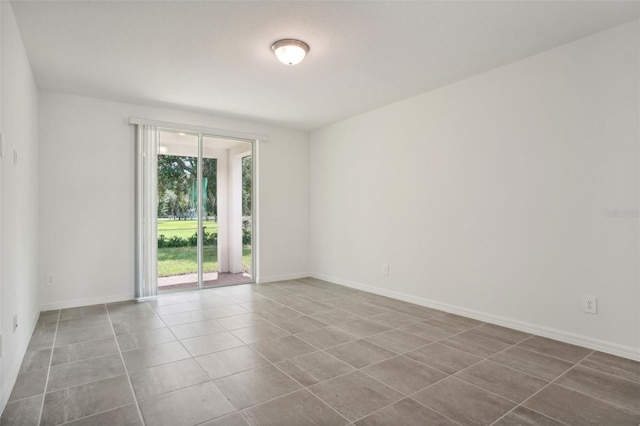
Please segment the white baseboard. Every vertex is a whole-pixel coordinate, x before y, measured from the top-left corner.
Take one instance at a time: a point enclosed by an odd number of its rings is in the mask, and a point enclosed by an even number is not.
[[[307,272],[298,273],[281,275],[279,275],[262,277],[258,277],[257,283],[267,283],[279,281],[291,280],[309,277],[311,275]]]
[[[411,295],[404,293],[379,288],[352,281],[317,273],[311,273],[312,277],[353,288],[435,309],[452,313],[525,332],[607,353],[634,360],[640,361],[640,349],[569,332],[531,323],[521,321],[488,313],[465,308]]]
[[[29,330],[28,337],[21,347],[20,347],[14,363],[8,373],[4,373],[8,379],[9,386],[3,389],[2,395],[0,401],[0,414],[4,411],[9,398],[17,380],[22,362],[26,353],[26,351],[34,332],[39,318],[40,312],[37,312],[32,322],[28,328]]]
[[[121,295],[101,297],[88,298],[68,300],[66,301],[43,304],[39,307],[41,311],[46,311],[79,307],[118,302],[135,299],[133,294],[121,294]]]

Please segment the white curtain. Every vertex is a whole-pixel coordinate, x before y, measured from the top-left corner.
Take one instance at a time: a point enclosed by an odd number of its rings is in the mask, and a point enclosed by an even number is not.
[[[157,217],[157,149],[158,131],[155,125],[136,124],[136,131],[136,260],[136,287],[135,296],[139,300],[156,296],[157,288],[157,231],[156,227]]]

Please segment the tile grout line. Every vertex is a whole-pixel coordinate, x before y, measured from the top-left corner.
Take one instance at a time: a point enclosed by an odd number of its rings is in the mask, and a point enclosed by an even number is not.
[[[92,416],[104,413],[131,405],[131,403],[127,404],[126,404],[111,408],[101,411],[89,414],[85,416],[70,420],[63,423],[58,424],[57,426],[62,426],[74,423],[74,422],[92,417]],[[116,377],[118,376],[113,376]]]
[[[310,386],[306,386],[301,383],[287,373],[274,363],[271,365],[284,374],[292,380],[297,384],[302,387],[294,391],[255,405],[244,409],[241,412],[242,417],[246,419],[242,413],[246,410],[257,406],[262,405],[275,400],[292,394],[299,391],[303,390],[309,393],[320,401],[332,410],[341,417],[350,422],[350,420],[340,413],[338,411],[309,389]]]
[[[354,372],[359,371],[372,379],[393,390],[398,392],[403,396],[399,400],[395,400],[391,403],[372,412],[367,414],[363,418],[368,416],[380,410],[396,403],[406,398],[411,398],[403,393],[399,391],[391,386],[386,384],[362,371],[362,369],[372,365],[378,364],[376,363],[369,364],[361,368],[357,368],[347,363],[345,363],[355,369],[345,373],[344,373],[326,380],[306,387],[293,378],[283,371],[276,365],[272,362],[271,364],[279,370],[281,371],[297,383],[303,387],[293,392],[288,393],[272,399],[250,407],[244,408],[241,412],[241,416],[243,411],[259,405],[265,404],[279,398],[286,396],[303,389],[307,390],[313,395],[317,398],[323,403],[331,408],[348,421],[349,420],[338,412],[319,396],[312,392],[309,388],[316,385],[327,381],[336,379],[343,376],[354,373]],[[399,356],[404,356],[404,353],[410,352],[417,349],[428,345],[437,342],[435,341],[430,341],[427,339],[429,343],[420,346],[411,350],[401,353],[396,352],[396,351],[385,348],[373,342],[368,341],[367,339],[373,336],[395,330],[396,330],[407,325],[402,325],[397,327],[393,327],[387,330],[386,330],[366,336],[361,337],[356,335],[354,335],[347,331],[335,325],[328,324],[324,327],[332,327],[337,328],[343,332],[352,335],[355,339],[349,342],[345,342],[324,348],[320,348],[313,344],[308,342],[303,339],[301,340],[317,348],[322,352],[342,362],[345,361],[341,360],[328,352],[326,352],[326,349],[329,349],[343,345],[345,345],[361,340],[363,340],[376,346],[384,349],[389,350],[395,354],[378,362],[383,362],[389,359]],[[336,309],[342,311],[343,311],[361,318],[375,322],[378,321],[373,320],[368,316],[362,315],[347,311],[338,307],[327,305],[333,307],[330,310]],[[439,340],[446,339],[456,335],[464,333],[473,329],[481,326],[486,323],[481,323],[469,328],[468,328],[459,332],[445,337]],[[417,323],[421,323],[427,320],[426,318],[413,317],[418,319],[411,324]],[[382,309],[387,309],[387,312],[397,312],[401,314],[406,315],[413,316],[411,315],[402,313],[393,309],[384,308]],[[256,314],[270,323],[272,322],[264,317],[258,312],[252,311]],[[369,301],[357,302],[360,303],[369,303]],[[285,306],[287,308],[293,309],[294,311],[299,312],[293,308]],[[442,372],[442,373],[448,375],[444,378],[451,376],[447,373]],[[292,336],[294,336],[297,334],[292,333],[288,333]],[[432,409],[431,407],[426,407],[436,412],[438,411]],[[440,414],[444,417],[448,419],[448,417],[438,412]],[[438,324],[433,324],[433,326],[441,326]],[[428,318],[434,317],[439,315],[433,315]],[[312,315],[310,314],[306,314],[302,313],[302,315]],[[323,327],[319,327],[316,329],[325,328]],[[460,350],[456,348],[452,348],[455,350]],[[294,359],[298,357],[294,357],[290,359]],[[268,296],[262,296],[268,298],[269,300]],[[317,350],[312,353],[318,352]],[[319,303],[323,303],[320,300]],[[276,338],[271,340],[277,340]],[[374,304],[373,304],[375,306],[379,306]],[[270,311],[269,309],[265,311]],[[411,334],[410,332],[406,334]],[[419,335],[415,337],[420,337]],[[464,350],[460,352],[465,352]],[[308,354],[303,354],[303,356]],[[420,404],[417,400],[416,402]],[[344,322],[351,321],[349,320]],[[435,369],[433,370],[440,371]],[[446,314],[444,313],[440,315]],[[272,361],[266,360],[270,362]],[[357,421],[361,419],[357,419]]]
[[[583,391],[569,387],[569,386],[559,383],[552,383],[556,385],[563,388],[580,394],[614,407],[623,411],[630,412],[629,409],[615,402],[611,402],[587,393]],[[565,372],[556,378],[558,379],[564,375],[578,366],[585,367],[577,363],[574,365]]]
[[[345,417],[334,408],[323,400],[309,389],[313,385],[309,386],[305,386],[280,368],[276,363],[269,360],[265,358],[266,361],[270,363],[270,365],[274,367],[279,371],[283,373],[301,387],[293,391],[273,398],[243,409],[241,410],[237,410],[241,416],[246,422],[246,417],[244,416],[244,412],[250,409],[273,401],[277,399],[285,397],[299,391],[304,390],[308,392],[332,410],[337,414],[348,422],[351,421]],[[291,333],[283,329],[265,317],[261,315],[259,311],[248,311],[249,313],[257,315],[268,323],[286,332],[287,336],[280,337],[282,338],[291,336],[295,337],[316,349],[318,349],[309,353],[314,353],[322,352],[334,358],[334,356],[324,351],[324,349],[337,346],[344,344],[351,343],[347,342],[340,343],[336,345],[325,348],[321,348],[295,336],[295,333]],[[291,309],[297,312],[301,313],[301,316],[308,316],[308,314],[303,313],[285,305],[281,304],[285,308]],[[341,329],[344,332],[351,335],[356,338],[354,341],[365,339],[361,338]],[[353,370],[338,376],[332,378],[332,379],[351,373],[355,371],[359,371],[359,369],[355,369]],[[252,350],[262,356],[260,352],[250,347],[250,344],[244,344]],[[269,300],[273,300],[266,296],[262,296]],[[264,339],[267,340],[278,340],[279,338],[274,339]],[[233,335],[237,337],[231,330],[229,330]],[[300,355],[301,356],[308,355],[308,353]],[[259,343],[261,341],[258,341],[251,344]],[[325,327],[331,326],[328,323]],[[278,361],[278,362],[285,361],[287,359]],[[360,316],[357,313],[353,315]],[[250,371],[254,369],[250,369],[245,371]],[[270,309],[264,311],[272,311]],[[257,368],[262,368],[267,366],[259,367]],[[339,360],[343,363],[345,361]],[[324,327],[318,327],[319,329]],[[290,359],[298,358],[294,357]],[[360,317],[366,318],[362,316]],[[233,375],[229,375],[228,377]]]
[[[538,337],[554,341],[556,340],[543,337],[543,336],[532,334],[532,335],[520,342],[516,345],[520,350],[524,350],[538,355],[542,355],[555,360],[572,363],[572,362],[565,359],[559,358],[558,357],[541,352],[534,349],[520,346],[523,343],[528,340],[533,338]],[[576,364],[580,362],[590,355],[596,352],[596,351],[589,348],[583,347],[564,342],[556,341],[565,345],[576,346],[580,348],[586,349],[590,351],[587,355],[575,363]]]
[[[544,386],[521,402],[491,424],[492,425],[496,424],[496,423],[519,407],[530,409],[530,408],[525,406],[524,404],[531,399],[556,382],[560,378],[570,371],[580,362],[595,352],[593,350],[590,352],[575,363],[565,371],[549,382]],[[558,421],[564,424],[567,424],[560,420],[542,413],[538,413]],[[535,409],[531,411],[536,411]]]
[[[461,378],[453,375],[460,373],[473,367],[484,361],[489,361],[530,376],[544,380],[546,380],[539,377],[496,362],[490,359],[495,356],[512,348],[516,347],[521,343],[536,335],[530,335],[530,336],[499,351],[483,359],[483,360],[468,366],[451,375],[457,379],[477,388],[490,393],[508,401],[515,403],[515,406],[513,407],[497,419],[490,425],[492,425],[499,421],[520,406],[529,399],[551,384],[554,381],[547,381],[547,384],[542,387],[524,400],[519,403],[515,401],[505,398],[479,386],[473,384]],[[521,348],[523,350],[534,353],[536,352]],[[549,357],[555,359],[557,358]]]
[[[131,391],[139,418],[141,421],[143,426],[147,424],[146,423],[142,414],[138,399],[132,384],[129,372],[125,362],[121,348],[117,336],[109,310],[105,303],[105,308],[107,312],[107,316],[113,332],[114,338],[118,347],[118,353],[120,357],[123,367],[125,371],[125,375]]]
[[[233,332],[222,325],[218,324],[223,328],[225,332],[229,333],[242,342],[244,346],[255,352],[267,361],[269,364],[247,370],[229,375],[223,377],[229,377],[238,374],[270,366],[274,367],[289,377],[288,374],[281,370],[271,361],[263,356],[257,351],[250,347],[250,344],[246,343],[236,335]],[[266,401],[241,409],[236,408],[233,404],[229,401],[231,405],[235,408],[236,412],[246,421],[246,419],[243,413],[246,410],[270,402],[279,398],[287,396],[304,389],[306,389],[304,386],[291,377],[293,381],[302,387],[291,392],[278,396]],[[222,392],[215,383],[216,379],[212,379],[189,350],[185,347],[181,339],[178,338],[168,325],[166,326],[174,336],[180,343],[194,361],[205,373],[209,379],[209,383],[210,382],[228,399],[227,395]],[[261,316],[258,312],[254,311],[248,311],[248,309],[246,313],[258,315],[270,325],[274,326],[281,330],[285,331],[289,335],[294,335],[282,329],[265,318]],[[233,414],[234,413],[228,413],[213,419],[208,419],[201,423],[201,424]],[[203,356],[224,351],[228,349],[226,349],[219,351],[215,351],[201,355],[199,356]],[[234,303],[226,306],[239,306],[242,308],[239,303],[234,301]],[[166,325],[166,323],[158,313],[150,306],[151,308]],[[194,386],[188,386],[183,388],[172,391],[173,392],[180,390],[189,388]],[[267,340],[278,340],[276,339],[264,339]],[[240,328],[247,328],[252,326],[242,327]],[[215,319],[211,318],[210,319],[215,321]],[[209,335],[208,333],[203,336]],[[248,303],[247,301],[242,303]],[[216,334],[215,332],[210,334]],[[165,363],[164,365],[170,363]],[[224,378],[222,377],[217,379]]]
[[[42,417],[44,413],[44,408],[47,391],[48,383],[51,370],[51,365],[55,348],[56,338],[57,340],[58,327],[60,322],[61,314],[62,310],[58,310],[58,317],[56,323],[56,328],[54,334],[54,338],[52,344],[50,357],[49,362],[47,369],[47,376],[45,381],[45,385],[43,390],[41,406],[39,415],[38,420],[38,425],[42,424]]]
[[[574,365],[593,371],[603,374],[605,374],[614,378],[620,379],[635,384],[640,385],[640,380],[637,381],[632,379],[615,374],[614,374],[591,367],[581,363],[587,358],[584,358],[577,363]],[[598,351],[593,351],[589,356],[596,352]]]
[[[390,351],[394,353],[394,355],[374,363],[368,364],[360,368],[355,367],[349,363],[345,363],[355,369],[339,375],[338,375],[323,381],[303,388],[303,389],[307,389],[310,393],[337,412],[337,410],[333,409],[330,405],[319,396],[309,389],[310,387],[332,380],[351,374],[357,371],[363,374],[386,387],[388,387],[403,396],[400,399],[392,401],[391,403],[377,409],[370,413],[369,413],[362,417],[357,419],[352,422],[353,423],[369,416],[385,408],[395,404],[404,399],[408,398],[414,400],[410,396],[381,381],[378,379],[367,374],[363,369],[368,367],[388,360],[394,358],[398,356],[404,356],[404,354],[412,351],[429,345],[437,341],[430,341],[428,338],[429,343],[422,345],[411,350],[399,353],[391,349],[382,346],[368,340],[367,339],[373,336],[395,330],[397,330],[407,325],[402,325],[397,327],[393,327],[389,329],[363,337],[353,335],[357,339],[350,342],[346,342],[320,349],[320,351],[342,362],[345,362],[328,352],[326,350],[358,341],[363,340],[376,346]],[[338,307],[334,307],[334,309],[340,310],[357,316],[362,318],[376,322],[375,320],[371,320],[369,316],[362,315],[347,311]],[[470,328],[454,334],[445,337],[441,340],[463,333],[485,324],[483,323]],[[453,420],[445,415],[430,407],[425,407],[441,415],[449,420]],[[424,322],[426,320],[424,318],[414,317],[418,319],[418,320],[411,324]],[[383,308],[390,312],[398,312],[402,314],[412,316],[392,309]],[[439,371],[441,370],[433,369],[446,375],[442,380],[446,378],[452,376],[447,373]],[[352,334],[342,329],[338,326],[328,324],[327,326],[331,326],[339,329],[350,334]],[[291,377],[293,380],[302,385],[301,383]],[[370,303],[367,301],[365,302],[359,302],[362,303]],[[431,385],[419,390],[419,391],[424,389],[430,386]],[[415,401],[419,404],[424,405],[417,401]],[[434,324],[434,326],[438,326],[438,324]],[[280,368],[274,364],[278,369]],[[283,372],[288,375],[284,370]],[[453,421],[457,424],[460,423]],[[294,359],[299,357],[294,357]],[[426,366],[432,368],[434,367]],[[312,346],[316,345],[311,344]],[[454,348],[452,349],[459,350]],[[302,356],[307,354],[303,354]],[[434,384],[438,382],[432,383]],[[350,420],[346,419],[348,421]]]
[[[509,349],[514,347],[533,336],[528,337],[510,345],[505,348],[486,357],[480,357],[480,360],[461,369],[451,374],[445,372],[436,368],[423,363],[417,360],[413,360],[436,370],[448,376],[419,390],[409,395],[408,397],[426,407],[441,414],[439,411],[416,400],[412,396],[427,389],[448,378],[453,378],[488,393],[515,404],[515,406],[496,420],[495,423],[518,407],[520,403],[509,399],[467,381],[457,376],[457,374],[474,367],[483,362],[488,361],[536,378],[538,377],[496,362],[490,359],[492,357]],[[433,343],[438,343],[443,344],[452,349],[458,351],[475,356],[477,356],[463,350],[441,343],[441,341],[449,338],[478,328],[488,323],[483,323],[462,332],[451,335],[422,346],[413,350],[405,352],[402,356],[406,356],[407,353],[426,347]],[[505,343],[489,337],[481,336],[498,342]],[[549,381],[543,388],[550,384]],[[414,359],[409,357],[409,359]]]
[[[343,329],[333,324],[326,324],[325,326],[310,330],[304,330],[297,333],[292,333],[282,328],[267,318],[262,316],[261,313],[269,312],[274,310],[283,309],[291,309],[301,315],[293,317],[291,318],[297,318],[301,316],[305,316],[314,319],[323,323],[323,321],[312,316],[326,311],[319,311],[309,314],[298,311],[287,304],[281,303],[274,299],[271,299],[268,295],[264,295],[259,292],[253,292],[261,298],[257,300],[268,300],[277,304],[281,307],[273,307],[269,309],[265,309],[258,311],[251,311],[245,312],[254,315],[266,322],[266,324],[271,325],[287,333],[285,336],[279,337],[282,338],[292,336],[301,340],[313,347],[317,348],[317,350],[309,353],[286,359],[277,362],[280,362],[304,356],[313,353],[322,352],[334,358],[339,359],[325,351],[327,349],[351,343],[355,341],[364,340],[377,346],[381,346],[374,342],[369,341],[368,339],[374,336],[396,330],[406,333],[419,338],[425,338],[417,335],[400,329],[412,324],[416,324],[427,323],[432,326],[440,327],[444,327],[442,324],[432,323],[428,320],[447,314],[444,310],[440,315],[432,315],[426,318],[418,317],[381,305],[375,303],[368,299],[363,299],[354,303],[354,305],[364,303],[384,309],[388,312],[371,315],[365,315],[348,311],[325,302],[327,300],[335,300],[340,298],[340,295],[328,299],[320,300],[310,299],[303,295],[307,292],[294,292],[284,287],[276,287],[276,288],[285,292],[284,296],[307,298],[311,301],[303,303],[319,303],[331,308],[326,310],[336,310],[345,312],[356,317],[350,320],[344,321],[340,323],[352,321],[360,318],[370,321],[376,322],[383,325],[388,326],[384,321],[372,317],[390,312],[401,314],[416,318],[416,321],[411,323],[398,326],[370,335],[362,337],[354,335]],[[325,327],[334,327],[345,333],[352,335],[355,339],[354,341],[341,343],[325,348],[320,348],[298,337],[297,334],[318,329]],[[475,332],[477,328],[489,323],[480,322],[481,323],[472,327],[451,335],[442,338],[437,340],[425,339],[430,342],[404,352],[397,352],[394,350],[383,346],[382,347],[394,353],[394,355],[378,362],[372,363],[360,368],[356,368],[350,371],[318,383],[322,383],[357,371],[361,371],[368,377],[388,387],[397,391],[393,386],[388,385],[363,371],[363,369],[368,367],[398,356],[405,356],[409,353],[423,348],[435,343],[439,343],[444,345],[451,349],[465,353],[471,353],[464,350],[462,350],[442,342],[442,341],[467,332],[468,331]],[[506,368],[526,374],[533,377],[539,377],[502,364],[491,359],[490,358],[502,352],[517,346],[522,350],[540,355],[549,357],[553,359],[560,359],[534,350],[519,346],[521,343],[536,336],[537,335],[529,335],[529,336],[515,343],[511,343],[505,348],[486,357],[480,357],[481,360],[466,367],[452,374],[444,373],[446,377],[440,380],[453,376],[457,380],[461,381],[489,393],[510,401],[509,399],[496,394],[481,387],[468,382],[461,378],[454,375],[471,368],[484,361],[489,361]],[[555,378],[540,389],[518,404],[514,401],[511,402],[517,405],[491,424],[493,424],[499,421],[519,407],[525,403],[553,383],[566,389],[568,387],[556,383],[557,380],[579,365],[591,370],[594,370],[618,378],[624,379],[634,383],[636,382],[614,374],[612,374],[585,366],[579,363],[586,358],[596,352],[592,351],[579,361],[575,363],[564,372]],[[295,382],[302,387],[294,391],[246,408],[243,410],[235,410],[244,418],[242,412],[251,408],[262,405],[274,400],[291,394],[304,389],[308,391],[317,398],[324,404],[330,407],[334,411],[338,412],[323,400],[312,392],[310,392],[309,388],[317,384],[305,386],[292,377],[273,362],[267,359],[266,361]],[[48,384],[49,376],[55,343],[53,347],[48,368],[47,382],[43,396],[41,407],[40,417],[43,413],[44,401],[44,395],[46,395],[46,387]],[[128,370],[125,364],[125,369],[136,403],[140,417],[144,421],[142,417],[137,398],[133,389]],[[576,390],[569,388],[567,389],[583,394],[619,408],[624,408],[617,405],[600,399]],[[196,302],[192,299],[185,299],[184,301],[175,303],[189,303],[197,308],[193,310],[206,310],[198,308]],[[491,336],[486,336],[481,334],[477,334],[481,337],[497,341],[503,343],[508,343]],[[323,290],[323,287],[314,283],[303,283],[316,289]],[[182,340],[177,337],[171,328],[172,327],[166,326],[178,342],[179,340],[184,348]],[[157,313],[153,307],[149,306],[156,316],[160,318],[163,324],[167,325],[163,318]],[[250,304],[251,300],[243,302],[235,302],[229,305],[234,305],[242,307],[241,304]],[[386,406],[367,414],[366,417],[374,413],[398,402],[397,400]],[[59,329],[61,311],[58,311],[58,320],[56,326],[56,336]],[[247,292],[246,294],[239,294],[235,295],[239,300],[252,293]],[[250,346],[261,341],[258,341],[251,344],[246,344],[241,338],[243,345],[255,351],[255,349],[250,348]],[[441,371],[436,368],[430,366],[419,361],[411,359],[412,360],[435,370]],[[124,365],[124,360],[122,356],[122,351],[118,342],[117,341],[119,353]],[[412,395],[425,389],[439,382],[438,381],[415,392]],[[235,336],[232,330],[222,326],[223,329]],[[426,407],[431,410],[437,412],[437,411],[430,407],[426,406],[418,401],[416,401],[419,404]],[[527,407],[527,409],[531,410],[546,417],[550,417]],[[414,399],[407,395],[402,397],[399,401],[405,398],[408,398],[414,401]],[[274,341],[280,338],[276,338],[274,339],[266,339],[263,341]],[[196,358],[187,350],[192,360]],[[109,314],[112,329],[114,332],[113,323]],[[225,417],[234,413],[229,413],[217,418]],[[191,324],[198,321],[194,321],[185,323],[183,324]],[[204,336],[216,333],[208,333],[203,335]],[[207,318],[216,322],[216,320],[208,317]],[[209,376],[209,381],[214,382]],[[400,392],[401,396],[406,394]],[[212,353],[221,352],[219,351],[214,351]],[[341,417],[345,417],[339,413],[338,413]],[[178,314],[181,312],[176,312],[174,314]],[[250,371],[253,369],[245,370],[246,371]],[[248,327],[240,327],[244,329]],[[285,316],[283,320],[287,319]],[[252,325],[247,326],[251,327]]]
[[[417,391],[410,394],[406,394],[390,385],[385,383],[378,379],[370,375],[361,369],[359,369],[362,373],[397,392],[401,394],[402,398],[384,406],[356,420],[357,421],[361,420],[371,415],[386,408],[399,402],[405,399],[410,399],[423,406],[435,412],[459,425],[461,425],[460,423],[450,418],[446,415],[431,407],[425,405],[411,397],[411,396],[440,382],[452,376],[448,375],[437,381],[420,389]],[[368,366],[362,368],[364,368],[377,364],[371,364]],[[396,355],[399,356],[404,356],[402,355]]]
[[[248,311],[248,313],[256,314],[262,318],[270,324],[271,324],[280,329],[281,329],[280,327],[270,321],[266,318],[261,316],[259,312],[255,311]],[[351,342],[343,342],[345,343],[340,343],[336,345],[330,347],[324,348],[318,348],[318,350],[313,352],[325,351],[323,350],[326,349],[333,347],[338,346],[349,343]],[[362,340],[363,340],[370,336],[361,337],[354,335],[352,336],[356,339],[353,341]],[[164,321],[160,315],[150,306],[151,310],[164,322]],[[351,313],[352,314],[365,319],[369,319],[370,318],[359,314]],[[171,328],[167,326],[178,341],[182,342],[182,339],[177,338],[173,332],[174,331],[170,329]],[[287,332],[289,331],[283,330],[286,332],[291,336],[295,336],[295,334],[293,333]],[[387,331],[395,330],[395,329],[399,327],[396,327],[389,330],[386,330],[382,332],[381,333],[383,333]],[[270,363],[280,370],[273,362],[269,361]],[[278,340],[276,339],[265,339],[268,340]],[[325,352],[326,353],[331,356],[335,358],[334,356]],[[266,296],[262,296],[264,297],[268,299],[270,299]],[[308,387],[304,387],[303,385],[303,389],[305,389]],[[310,345],[315,347],[315,345],[310,344]],[[303,316],[307,314],[302,313]],[[392,357],[394,357],[399,355],[395,355]],[[184,311],[187,312],[191,312],[189,311]],[[336,308],[334,309],[338,309],[340,308]],[[421,321],[417,321],[415,322],[419,322]],[[321,328],[323,327],[319,327],[317,328]],[[349,333],[347,332],[347,334],[351,334]],[[375,334],[381,334],[379,333],[377,333]],[[168,363],[165,363],[162,365],[166,364]],[[183,302],[182,302],[180,303],[185,303]],[[368,303],[366,302],[365,302],[363,303]],[[193,310],[198,310],[196,309],[195,309]],[[199,322],[197,321],[196,321],[194,322]],[[288,337],[286,336],[285,336],[283,337]],[[393,351],[391,352],[396,352],[394,351]],[[193,358],[193,356],[190,357]],[[358,369],[357,369],[355,370],[360,370]],[[296,380],[294,379],[293,379],[294,381]],[[95,413],[93,414],[98,414],[96,413]],[[230,329],[229,331],[231,332]],[[135,392],[134,395],[135,397]],[[245,303],[247,303],[246,301]],[[236,302],[235,304],[237,304]],[[297,310],[296,312],[298,312]],[[397,312],[396,310],[395,312]],[[330,326],[329,324],[328,326]],[[338,326],[337,328],[339,328]],[[307,341],[306,343],[308,343]],[[377,344],[376,346],[378,346]],[[249,371],[248,369],[247,371]],[[346,374],[348,374],[347,372]],[[284,396],[283,394],[282,396]],[[166,323],[165,324],[166,326]],[[224,329],[224,326],[223,327]],[[324,401],[323,402],[324,404]]]

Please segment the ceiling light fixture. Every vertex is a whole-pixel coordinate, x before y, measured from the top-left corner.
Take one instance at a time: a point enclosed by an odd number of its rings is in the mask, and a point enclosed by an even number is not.
[[[309,45],[302,41],[294,39],[283,39],[275,42],[271,48],[279,61],[286,65],[292,66],[301,62],[305,57],[309,50]]]

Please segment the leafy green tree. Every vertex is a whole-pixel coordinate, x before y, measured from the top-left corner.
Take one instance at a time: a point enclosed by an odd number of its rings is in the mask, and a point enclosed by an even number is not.
[[[250,155],[242,158],[242,215],[249,218],[252,214],[252,158]]]
[[[197,186],[196,182],[197,172],[197,158],[188,156],[158,155],[158,217],[173,216],[180,219],[185,219],[195,213],[197,201],[193,191]],[[216,159],[203,159],[202,167],[203,185],[206,180],[205,210],[207,218],[212,215],[217,216],[217,163]]]

